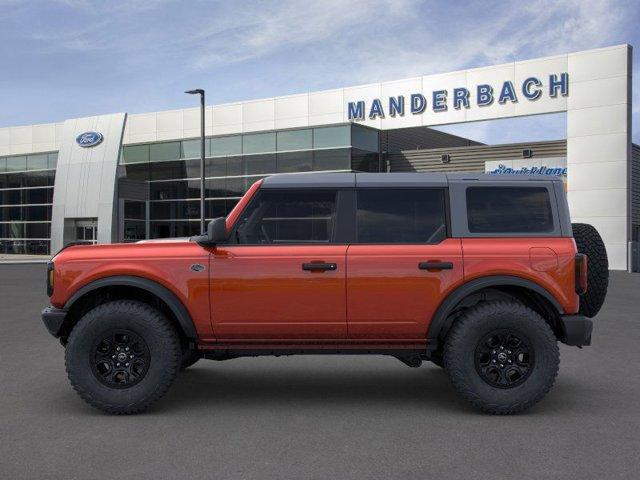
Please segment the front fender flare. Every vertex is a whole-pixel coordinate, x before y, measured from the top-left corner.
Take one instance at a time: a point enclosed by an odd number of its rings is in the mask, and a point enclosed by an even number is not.
[[[437,349],[438,339],[442,332],[446,332],[450,326],[451,321],[448,317],[455,307],[458,304],[468,296],[483,289],[491,287],[521,287],[532,291],[540,295],[548,301],[560,315],[564,314],[564,310],[555,297],[547,290],[533,281],[514,276],[498,275],[475,279],[463,284],[450,293],[437,309],[428,328],[427,339],[431,349]]]
[[[69,311],[73,304],[88,293],[101,288],[112,286],[129,286],[139,288],[146,291],[162,300],[169,308],[176,318],[183,332],[188,339],[197,340],[197,333],[190,315],[183,303],[177,298],[175,294],[165,287],[154,281],[142,277],[128,276],[114,276],[106,277],[96,280],[85,285],[77,290],[64,305],[64,310]]]

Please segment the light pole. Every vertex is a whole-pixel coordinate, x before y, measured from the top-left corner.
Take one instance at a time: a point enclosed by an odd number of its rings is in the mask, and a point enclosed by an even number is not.
[[[205,89],[196,89],[185,91],[188,94],[200,94],[201,114],[201,149],[200,168],[201,172],[200,185],[200,208],[201,212],[200,221],[200,226],[201,234],[205,234],[206,230],[205,221]]]

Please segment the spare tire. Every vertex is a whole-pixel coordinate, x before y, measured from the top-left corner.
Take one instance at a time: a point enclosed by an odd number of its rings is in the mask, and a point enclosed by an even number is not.
[[[587,292],[580,297],[580,307],[579,312],[588,317],[593,317],[598,313],[604,302],[607,292],[609,276],[608,259],[604,243],[601,238],[598,232],[592,225],[579,223],[573,223],[572,226],[574,239],[576,243],[578,252],[587,255]]]

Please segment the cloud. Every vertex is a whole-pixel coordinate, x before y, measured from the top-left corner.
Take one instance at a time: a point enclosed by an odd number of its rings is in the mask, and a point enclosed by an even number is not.
[[[385,11],[384,20],[391,23],[399,17],[408,16],[411,2],[398,0],[394,1],[375,0],[346,2],[339,0],[329,0],[311,3],[288,0],[269,4],[273,8],[245,9],[231,13],[234,21],[224,29],[215,24],[193,38],[194,43],[211,42],[216,46],[212,52],[197,52],[191,63],[197,69],[222,67],[226,65],[263,57],[285,50],[307,45],[319,45],[323,42],[336,43],[344,46],[344,38],[352,38],[355,30],[359,33],[366,36],[368,24],[375,30],[378,26],[380,13]]]
[[[452,1],[442,0],[321,0],[313,2],[293,0],[206,1],[146,0],[99,2],[84,0],[67,0],[16,3],[0,0],[0,46],[0,61],[13,67],[4,75],[4,82],[20,83],[21,78],[38,78],[40,64],[49,64],[47,89],[56,88],[61,95],[90,83],[101,90],[105,107],[117,110],[176,108],[183,99],[176,97],[166,98],[165,92],[182,91],[176,84],[213,84],[216,88],[210,97],[217,102],[255,98],[340,87],[452,71],[617,44],[639,39],[635,21],[640,15],[638,1],[584,0],[510,2],[503,0]],[[634,89],[634,118],[640,113],[640,89]],[[74,112],[47,113],[57,119],[72,116]],[[33,109],[45,99],[34,99]],[[55,64],[65,65],[56,73]],[[133,92],[124,98],[122,91]]]

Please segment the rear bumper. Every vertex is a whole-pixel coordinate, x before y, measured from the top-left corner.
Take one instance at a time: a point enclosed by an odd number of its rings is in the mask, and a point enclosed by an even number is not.
[[[586,346],[591,345],[591,340],[593,325],[592,320],[581,315],[564,315],[560,317],[561,322],[562,334],[561,342],[571,346]]]
[[[57,338],[59,338],[65,318],[66,318],[67,312],[66,310],[59,309],[50,306],[43,309],[41,313],[42,319],[46,327],[50,334]]]

